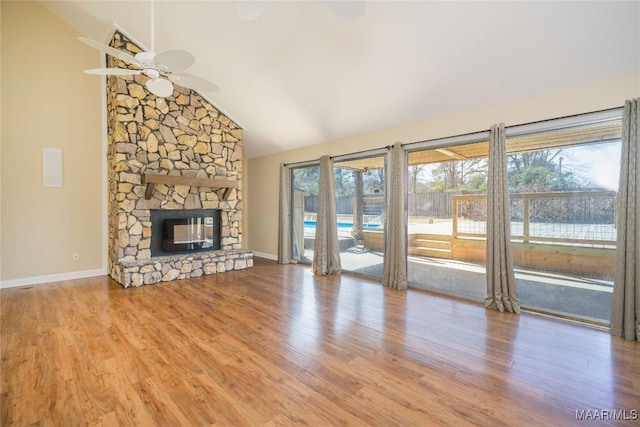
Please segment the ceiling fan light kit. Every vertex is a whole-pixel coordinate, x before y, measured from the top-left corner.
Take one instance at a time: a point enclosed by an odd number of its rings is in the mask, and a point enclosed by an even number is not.
[[[152,93],[159,97],[167,97],[172,95],[173,91],[173,85],[170,81],[163,78],[150,78],[145,84],[146,88]]]

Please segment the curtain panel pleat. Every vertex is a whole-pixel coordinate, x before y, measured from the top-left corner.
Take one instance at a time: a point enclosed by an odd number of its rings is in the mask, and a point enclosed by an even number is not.
[[[318,207],[312,269],[313,274],[318,275],[325,275],[339,273],[341,270],[341,264],[338,241],[336,217],[335,183],[333,162],[328,155],[320,157],[320,172],[318,190]]]
[[[638,212],[640,205],[640,118],[638,110],[640,98],[625,101],[623,114],[621,160],[617,213],[617,233],[616,262],[612,303],[612,311],[610,331],[613,336],[618,336],[630,340],[640,341],[640,216]]]
[[[291,263],[291,217],[291,177],[290,168],[282,164],[280,168],[279,210],[279,223],[278,246],[278,263],[283,264],[287,264]]]
[[[391,289],[402,290],[407,289],[407,237],[405,203],[406,187],[406,177],[405,154],[401,144],[397,143],[391,148],[388,172],[389,185],[385,230],[385,247],[383,277],[383,284]]]
[[[484,307],[520,314],[520,308],[515,281],[510,243],[510,220],[508,186],[505,125],[501,123],[500,125],[493,125],[490,130],[487,193],[487,212],[486,235],[487,239],[486,258],[486,271],[487,293]]]

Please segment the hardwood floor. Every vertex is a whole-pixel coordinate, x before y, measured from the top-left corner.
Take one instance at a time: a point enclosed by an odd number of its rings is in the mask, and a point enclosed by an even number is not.
[[[433,425],[544,426],[589,425],[590,421],[576,420],[576,411],[605,425],[637,425],[640,414],[640,344],[610,337],[608,333],[526,313],[518,316],[489,311],[478,305],[414,290],[397,292],[365,279],[347,276],[313,277],[306,266],[282,266],[257,258],[253,269],[126,290],[104,277],[1,290],[1,425],[92,425],[179,426],[232,425],[236,426],[329,425],[429,426]],[[602,410],[620,410],[614,414]]]

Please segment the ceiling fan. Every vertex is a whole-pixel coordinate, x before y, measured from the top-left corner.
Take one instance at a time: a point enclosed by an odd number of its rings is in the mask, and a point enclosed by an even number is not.
[[[149,78],[144,85],[153,94],[159,97],[167,97],[173,93],[173,83],[187,88],[205,92],[215,92],[220,89],[211,82],[195,75],[183,72],[193,64],[196,58],[190,53],[183,50],[169,50],[154,54],[154,4],[152,0],[151,5],[151,52],[141,52],[133,56],[125,52],[87,38],[79,37],[80,41],[92,47],[138,68],[139,69],[109,68],[101,68],[84,70],[86,74],[107,75],[136,75],[143,74]]]

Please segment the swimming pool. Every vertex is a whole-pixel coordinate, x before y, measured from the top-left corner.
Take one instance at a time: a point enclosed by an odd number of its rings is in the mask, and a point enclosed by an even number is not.
[[[337,225],[338,228],[346,229],[347,228],[353,228],[353,223],[349,222],[338,222]],[[307,227],[315,228],[317,223],[317,221],[307,220],[304,221],[304,226]],[[362,224],[363,229],[364,228],[381,228],[381,224]]]

